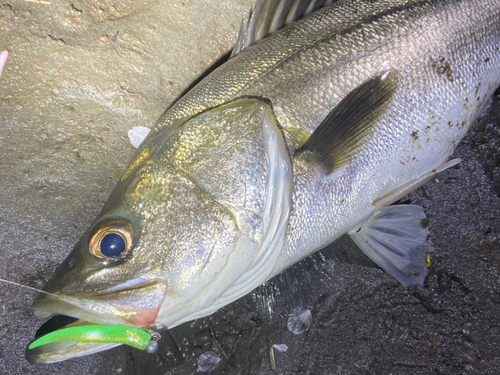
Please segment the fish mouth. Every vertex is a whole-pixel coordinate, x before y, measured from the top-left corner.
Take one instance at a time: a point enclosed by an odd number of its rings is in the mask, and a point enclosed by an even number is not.
[[[35,337],[37,338],[59,329],[74,326],[93,324],[106,325],[122,325],[147,328],[153,325],[162,306],[167,290],[167,284],[162,280],[151,280],[134,286],[115,287],[110,290],[94,293],[76,294],[66,295],[55,293],[41,295],[34,303],[32,309],[35,315],[41,318],[52,317],[40,327]],[[32,363],[53,363],[102,351],[121,345],[112,343],[64,342],[60,342],[41,346],[33,349],[26,348],[26,359]]]

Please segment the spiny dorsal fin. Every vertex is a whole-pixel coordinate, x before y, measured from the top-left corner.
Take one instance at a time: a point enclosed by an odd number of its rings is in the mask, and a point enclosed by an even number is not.
[[[324,169],[326,174],[330,174],[349,163],[357,154],[372,132],[371,131],[379,122],[381,117],[387,110],[398,87],[399,76],[397,71],[388,71],[367,81],[348,94],[330,113],[312,134],[301,148],[295,152],[295,156],[302,156],[318,164]]]
[[[274,32],[284,26],[300,19],[324,7],[332,4],[334,0],[257,0],[255,7],[250,13],[248,21],[243,20],[241,26],[237,43],[232,52],[230,58],[241,52],[246,48]]]

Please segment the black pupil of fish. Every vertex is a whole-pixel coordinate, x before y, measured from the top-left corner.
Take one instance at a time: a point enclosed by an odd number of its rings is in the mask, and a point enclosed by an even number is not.
[[[121,235],[115,233],[111,233],[104,236],[101,241],[100,246],[101,254],[109,258],[117,258],[125,251],[126,247],[125,241]]]

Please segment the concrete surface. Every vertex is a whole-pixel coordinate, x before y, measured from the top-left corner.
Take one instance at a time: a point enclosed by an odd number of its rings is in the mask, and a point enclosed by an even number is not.
[[[150,355],[125,347],[53,365],[32,366],[24,358],[24,349],[42,323],[28,311],[36,293],[0,283],[0,374],[197,374],[196,360],[203,351],[215,350],[223,359],[213,374],[499,374],[500,362],[500,98],[494,97],[478,122],[454,154],[464,162],[408,196],[412,203],[423,205],[430,221],[431,238],[435,248],[430,274],[424,288],[405,289],[366,258],[346,237],[212,316],[182,325],[163,335],[158,354]],[[135,125],[152,126],[161,113],[198,77],[233,47],[241,18],[245,17],[254,0],[186,0],[182,1],[122,0],[31,1],[0,1],[0,50],[9,49],[10,56],[0,82],[0,277],[40,289],[100,209],[133,153],[126,132]],[[308,332],[296,336],[286,330],[287,315],[297,308],[310,308],[314,319]],[[270,371],[268,342],[288,344],[287,353],[275,352],[277,371]]]

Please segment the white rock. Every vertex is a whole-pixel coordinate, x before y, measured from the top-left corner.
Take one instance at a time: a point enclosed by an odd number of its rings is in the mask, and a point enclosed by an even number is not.
[[[2,72],[5,64],[7,60],[8,56],[8,52],[9,51],[5,50],[0,53],[0,76]]]
[[[215,353],[210,351],[202,354],[200,356],[197,361],[198,365],[198,371],[206,373],[207,372],[213,371],[218,365],[220,361],[220,357]]]
[[[287,326],[288,330],[295,334],[300,334],[308,330],[312,321],[312,315],[310,310],[299,310],[289,315]]]
[[[135,148],[138,148],[143,141],[149,133],[150,129],[146,127],[140,126],[136,126],[138,127],[133,127],[130,131],[129,129],[128,135],[130,142]]]
[[[273,348],[279,351],[280,352],[286,352],[288,350],[288,346],[285,344],[273,344]]]

